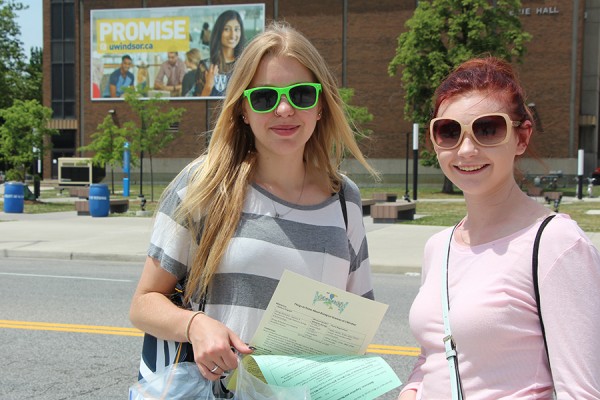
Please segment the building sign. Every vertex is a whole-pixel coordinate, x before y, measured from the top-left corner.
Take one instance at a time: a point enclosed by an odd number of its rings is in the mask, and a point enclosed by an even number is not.
[[[529,16],[535,15],[537,16],[552,15],[559,14],[559,10],[557,6],[550,6],[548,7],[525,7],[520,9],[520,15]]]
[[[96,10],[90,11],[91,47],[91,98],[95,101],[107,101],[122,100],[126,88],[133,87],[145,97],[159,97],[171,99],[210,99],[223,98],[235,60],[247,42],[264,30],[265,22],[264,4],[246,4],[240,5]]]
[[[133,52],[162,52],[174,49],[181,51],[187,51],[190,46],[189,42],[190,22],[189,17],[178,17],[174,18],[144,18],[124,20],[114,19],[104,20],[98,19],[96,23],[97,41],[97,49],[99,54],[112,53],[120,54],[124,51]]]

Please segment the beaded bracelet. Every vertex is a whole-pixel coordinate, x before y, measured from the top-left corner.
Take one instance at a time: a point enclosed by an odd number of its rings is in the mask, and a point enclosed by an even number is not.
[[[197,315],[201,314],[205,314],[204,311],[196,311],[190,318],[187,324],[186,330],[185,333],[186,339],[188,343],[191,343],[190,336],[189,338],[189,333],[192,322]]]

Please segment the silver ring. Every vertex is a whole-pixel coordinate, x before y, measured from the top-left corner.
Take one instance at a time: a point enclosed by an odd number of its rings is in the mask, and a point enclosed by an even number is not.
[[[219,369],[219,366],[215,364],[214,368],[210,370],[211,373],[215,373],[216,370]]]

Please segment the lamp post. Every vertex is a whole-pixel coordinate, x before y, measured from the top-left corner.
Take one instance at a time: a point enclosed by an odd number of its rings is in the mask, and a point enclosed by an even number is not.
[[[406,153],[405,174],[405,193],[403,199],[408,202],[410,202],[409,189],[408,179],[409,177],[409,154],[410,132],[406,132]]]
[[[417,198],[417,194],[418,160],[418,153],[419,131],[419,124],[414,122],[413,127],[413,198],[416,202]]]
[[[130,191],[130,153],[129,146],[130,148],[129,142],[125,142],[124,146],[123,155],[123,171],[125,175],[123,179],[123,197],[129,197]]]
[[[580,201],[581,200],[583,196],[582,187],[583,183],[584,165],[584,149],[579,149],[578,152],[578,158],[577,179],[578,183],[577,188],[577,197]]]
[[[144,150],[143,137],[145,133],[146,127],[145,118],[142,112],[141,119],[141,126],[142,124],[140,135],[140,182],[139,193],[138,197],[141,199],[144,199],[143,190],[143,166]]]

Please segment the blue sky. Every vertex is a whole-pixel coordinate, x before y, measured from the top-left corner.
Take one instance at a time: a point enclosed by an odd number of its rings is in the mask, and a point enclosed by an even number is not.
[[[43,43],[43,19],[42,15],[43,5],[42,0],[18,0],[22,3],[30,7],[26,10],[17,12],[17,23],[19,24],[21,32],[21,36],[20,40],[24,43],[23,49],[26,56],[29,57],[31,47],[42,47]]]

